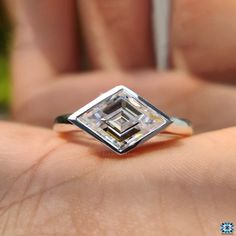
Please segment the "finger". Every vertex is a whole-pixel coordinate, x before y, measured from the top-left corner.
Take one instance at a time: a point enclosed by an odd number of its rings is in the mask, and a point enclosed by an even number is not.
[[[236,46],[235,38],[236,32],[235,22],[236,18],[236,4],[234,0],[223,1],[219,0],[200,1],[184,0],[175,0],[173,4],[172,31],[172,59],[175,67],[193,72],[208,78],[217,79],[225,81],[230,80],[235,81],[236,64],[235,60]]]
[[[151,19],[151,1],[136,0],[120,1],[113,0],[109,1],[99,0],[100,1],[90,0],[92,1],[82,0],[83,1],[78,1],[81,20],[88,50],[93,66],[98,69],[132,69],[152,67],[154,66],[154,54],[152,38]]]
[[[0,213],[1,221],[0,230],[7,234],[17,235],[21,232],[32,232],[37,236],[46,231],[49,235],[55,233],[55,228],[61,233],[75,232],[70,229],[76,229],[76,234],[92,235],[93,230],[90,225],[99,225],[97,233],[102,234],[110,231],[111,226],[114,231],[113,235],[120,235],[124,233],[128,235],[138,229],[142,230],[141,235],[148,235],[152,232],[162,235],[174,235],[178,227],[182,228],[191,235],[200,235],[204,232],[218,233],[218,224],[224,219],[235,220],[236,171],[235,154],[236,150],[235,145],[236,130],[233,128],[200,135],[170,144],[149,146],[145,145],[120,159],[110,151],[106,151],[99,143],[92,146],[72,143],[66,143],[48,130],[5,123],[0,124],[2,138],[0,140],[0,160],[1,164],[0,179]],[[165,215],[159,220],[159,213],[161,208]],[[168,233],[163,233],[163,227],[168,224]],[[58,225],[58,215],[61,219]],[[204,227],[198,222],[204,222]],[[133,225],[132,221],[139,224]]]
[[[34,93],[35,89],[45,86],[59,74],[76,70],[78,66],[78,48],[77,25],[76,4],[74,0],[33,1],[27,0],[12,0],[7,2],[8,8],[10,10],[14,25],[14,39],[12,53],[12,74],[14,82],[13,85],[13,93],[16,99],[13,99],[17,102]]]
[[[200,132],[227,127],[235,125],[236,115],[235,109],[236,97],[235,88],[223,85],[217,85],[201,81],[181,73],[176,73],[158,74],[154,72],[146,72],[138,74],[133,75],[117,73],[92,73],[84,75],[67,77],[38,92],[30,101],[15,109],[15,118],[19,121],[27,122],[39,125],[51,125],[55,117],[59,115],[73,112],[97,97],[98,95],[115,86],[122,84],[126,85],[135,91],[168,114],[173,116],[177,116],[190,119],[193,123],[197,133]],[[62,96],[66,91],[71,91],[66,96]],[[103,83],[96,83],[99,79]]]

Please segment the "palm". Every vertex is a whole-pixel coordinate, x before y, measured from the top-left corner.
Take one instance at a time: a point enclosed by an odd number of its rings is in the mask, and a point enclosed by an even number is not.
[[[235,220],[235,178],[234,141],[236,132],[234,128],[202,134],[178,142],[162,144],[150,143],[119,159],[100,144],[83,137],[76,143],[69,142],[47,129],[28,127],[6,123],[1,123],[2,142],[0,146],[1,161],[0,184],[0,228],[7,235],[49,235],[128,235],[132,234],[139,235],[188,235],[217,234],[219,225],[222,220]],[[65,8],[66,1],[59,0],[53,14],[62,16],[59,31],[55,26],[53,35],[58,41],[48,41],[47,33],[51,33],[54,17],[46,19],[34,14],[34,6],[26,3],[18,17],[25,25],[27,34],[18,34],[14,59],[14,111],[18,120],[47,126],[51,124],[54,117],[60,114],[71,112],[85,104],[102,92],[118,84],[128,85],[169,114],[192,119],[198,133],[223,128],[235,125],[235,88],[224,85],[217,85],[192,78],[188,75],[179,73],[161,74],[151,72],[127,73],[126,68],[150,68],[154,65],[152,52],[150,38],[144,37],[129,45],[112,40],[120,36],[112,32],[108,35],[115,49],[111,47],[105,48],[107,53],[96,57],[97,49],[107,44],[103,42],[104,38],[94,41],[87,36],[86,41],[94,67],[106,71],[83,74],[78,74],[77,66],[76,41],[74,30],[74,16],[71,3]],[[195,71],[201,61],[192,60],[187,51],[180,49],[187,59],[186,63],[198,74],[211,75],[215,65],[206,66],[204,71]],[[221,68],[223,74],[230,78],[228,65],[233,66],[233,60]],[[91,9],[87,5],[89,1],[81,1],[81,9]],[[144,33],[150,33],[145,25],[140,25]],[[29,70],[27,63],[30,57],[33,69]],[[133,31],[127,37],[136,37],[138,33]],[[135,15],[131,14],[129,24],[133,22]],[[36,7],[45,9],[46,0],[42,5]],[[120,72],[105,72],[109,69]],[[213,52],[218,46],[212,45]],[[144,12],[145,19],[149,12]],[[54,7],[52,3],[47,8]],[[138,54],[131,54],[132,50]]]
[[[233,131],[227,130],[199,136],[169,144],[147,144],[126,156],[118,158],[99,143],[88,141],[86,137],[82,137],[80,143],[70,143],[56,136],[52,131],[38,128],[27,127],[5,123],[0,125],[4,138],[1,144],[1,166],[0,181],[1,191],[0,214],[1,229],[7,235],[37,235],[47,234],[52,235],[97,235],[102,235],[106,232],[112,235],[129,235],[133,232],[137,235],[186,235],[190,234],[195,235],[210,234],[217,235],[218,226],[223,219],[235,220],[235,208],[236,204],[235,195],[235,176],[236,164],[234,158],[235,149],[233,140],[222,141],[222,135],[231,136]],[[216,154],[214,150],[217,143],[219,149]]]

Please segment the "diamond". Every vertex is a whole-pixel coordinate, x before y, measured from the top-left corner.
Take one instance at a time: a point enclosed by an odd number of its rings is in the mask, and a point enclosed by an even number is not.
[[[164,129],[171,123],[170,118],[134,92],[124,86],[118,86],[113,89],[103,94],[70,116],[69,121],[78,126],[104,143],[118,153],[124,153],[130,150],[140,143],[145,141]]]

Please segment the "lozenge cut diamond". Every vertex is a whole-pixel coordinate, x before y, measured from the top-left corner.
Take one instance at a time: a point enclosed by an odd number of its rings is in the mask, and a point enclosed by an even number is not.
[[[118,86],[113,89],[103,94],[93,101],[70,116],[69,120],[95,137],[117,152],[121,154],[130,150],[140,143],[146,140],[162,130],[171,123],[170,118],[134,92],[124,86]]]

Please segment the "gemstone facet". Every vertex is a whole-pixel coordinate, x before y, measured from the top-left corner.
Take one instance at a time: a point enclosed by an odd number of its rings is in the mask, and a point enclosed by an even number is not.
[[[124,153],[132,149],[140,143],[145,141],[165,128],[172,123],[169,117],[131,90],[123,86],[118,86],[113,89],[103,94],[93,101],[74,113],[69,117],[69,121],[92,135],[104,143],[118,153]]]

